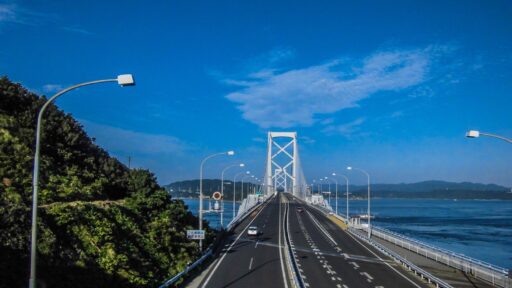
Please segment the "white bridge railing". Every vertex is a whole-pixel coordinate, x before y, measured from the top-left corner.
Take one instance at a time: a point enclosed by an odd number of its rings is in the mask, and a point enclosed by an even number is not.
[[[213,255],[213,247],[209,247],[201,256],[200,258],[193,263],[187,266],[185,269],[163,283],[159,288],[165,288],[169,287],[174,284],[179,280],[186,275],[195,268],[200,265]],[[245,211],[238,213],[236,217],[227,225],[227,231],[231,231],[234,228],[255,210],[262,204],[272,197],[264,197],[262,201],[258,201],[252,204],[252,206],[246,206]]]
[[[372,235],[385,240],[403,248],[414,252],[425,257],[446,265],[460,270],[474,277],[490,282],[495,286],[508,288],[512,287],[512,282],[508,271],[504,268],[459,254],[455,253],[451,251],[436,247],[382,228],[377,227],[372,225]],[[369,228],[363,227],[363,231]]]

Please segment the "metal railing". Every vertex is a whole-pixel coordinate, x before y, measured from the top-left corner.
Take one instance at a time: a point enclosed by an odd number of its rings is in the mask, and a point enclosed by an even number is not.
[[[185,269],[177,274],[173,277],[169,279],[158,288],[165,288],[176,283],[182,277],[199,265],[204,262],[207,258],[213,255],[213,253],[212,249],[208,249],[199,259],[190,265],[185,268]]]
[[[280,225],[286,223],[284,228],[285,244],[285,248],[287,252],[287,258],[288,266],[291,270],[293,283],[295,287],[303,288],[305,287],[302,275],[297,264],[297,261],[293,252],[293,249],[289,234],[289,205],[286,205],[285,209],[285,217],[284,222],[279,224]]]
[[[432,260],[460,270],[476,278],[481,279],[493,284],[495,286],[508,288],[512,286],[507,269],[450,251],[440,248],[432,246],[422,242],[376,226],[372,226],[372,235],[378,237],[396,245]],[[365,230],[369,228],[365,227],[362,229]]]
[[[213,247],[209,247],[201,257],[193,263],[187,266],[185,269],[163,283],[159,288],[165,288],[176,283],[180,279],[199,265],[203,263],[207,259],[213,255]],[[256,204],[244,213],[240,215],[238,215],[229,223],[227,227],[227,231],[230,231],[246,218],[249,215],[260,206],[272,197],[268,197],[268,198],[261,202]]]
[[[372,235],[376,236],[403,248],[435,261],[460,270],[474,277],[488,282],[498,287],[512,288],[512,278],[507,269],[479,260],[444,249],[436,247],[408,237],[399,234],[383,228],[372,225]],[[328,214],[328,210],[314,205],[310,205],[323,213]],[[338,215],[333,215],[339,219],[345,221],[347,220]],[[367,231],[367,226],[361,229]]]
[[[348,230],[351,234],[368,243],[381,252],[391,258],[396,262],[402,264],[405,268],[414,273],[422,279],[427,280],[427,282],[436,285],[436,287],[448,288],[452,288],[454,287],[443,280],[433,275],[404,258],[390,249],[374,241],[359,233],[353,228],[349,228]]]

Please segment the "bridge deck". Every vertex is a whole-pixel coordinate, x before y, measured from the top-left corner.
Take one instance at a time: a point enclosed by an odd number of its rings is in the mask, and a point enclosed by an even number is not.
[[[202,275],[189,284],[189,287],[292,287],[285,255],[284,230],[288,229],[294,258],[296,259],[300,273],[306,287],[369,287],[374,288],[411,287],[420,288],[429,285],[377,251],[356,239],[342,229],[317,210],[301,203],[289,195],[281,195],[271,200],[237,227],[229,243],[218,257]],[[247,236],[246,227],[257,225],[263,233],[257,239]],[[303,212],[298,211],[297,206],[303,206]],[[284,211],[288,211],[288,221],[284,221],[286,215]]]
[[[313,208],[291,200],[290,205],[290,237],[292,238],[298,262],[301,266],[303,276],[307,287],[428,287],[428,285],[406,271],[376,251],[355,239],[330,220],[323,214]],[[303,207],[304,211],[298,212],[297,206]]]
[[[467,288],[489,288],[494,287],[490,284],[468,276],[460,270],[454,268],[435,261],[403,248],[383,239],[376,237],[372,237],[373,240],[385,246],[401,256],[405,258],[424,270],[444,280],[454,287]]]

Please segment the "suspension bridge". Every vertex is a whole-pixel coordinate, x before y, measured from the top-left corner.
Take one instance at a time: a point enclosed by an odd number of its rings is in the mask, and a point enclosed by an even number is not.
[[[231,235],[215,249],[207,251],[213,259],[201,273],[186,283],[188,287],[333,287],[341,288],[358,287],[382,288],[387,287],[512,287],[509,270],[434,247],[369,224],[370,214],[365,225],[357,215],[337,215],[320,193],[315,193],[313,186],[308,186],[302,167],[299,151],[299,145],[296,132],[269,132],[263,185],[260,193],[247,196],[243,201],[237,216],[228,226]],[[255,236],[248,235],[247,231],[255,226],[258,232]]]

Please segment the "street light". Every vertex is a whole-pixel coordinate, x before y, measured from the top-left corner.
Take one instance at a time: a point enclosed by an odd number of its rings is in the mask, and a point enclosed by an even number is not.
[[[346,211],[347,223],[349,223],[349,182],[348,177],[342,174],[338,176],[343,176],[346,181]],[[334,177],[338,175],[335,172],[334,171],[332,174]],[[337,207],[337,203],[336,201],[336,205]],[[336,212],[337,214],[337,211]]]
[[[335,188],[335,212],[337,216],[338,214],[338,182],[336,178],[329,178],[332,179],[335,183],[336,187]],[[332,176],[334,176],[337,174],[333,173],[332,172]]]
[[[254,191],[255,193],[254,189],[255,187],[253,183],[252,188],[253,192],[252,190],[253,193],[251,194],[255,194]],[[251,175],[251,178],[256,179],[258,179],[253,175]]]
[[[37,230],[37,219],[38,197],[38,180],[39,178],[40,154],[41,137],[42,123],[44,113],[49,104],[65,93],[80,87],[96,84],[110,82],[116,82],[122,86],[131,86],[135,85],[134,77],[130,74],[123,74],[125,75],[120,75],[113,79],[105,79],[86,82],[69,87],[60,91],[47,100],[40,110],[38,115],[36,133],[36,143],[34,159],[33,178],[33,194],[31,240],[30,276],[29,281],[29,288],[36,288],[36,262]]]
[[[470,130],[466,133],[466,137],[471,138],[477,138],[481,136],[481,135],[495,138],[503,140],[507,142],[512,143],[512,139],[511,139],[501,136],[489,133],[486,133],[475,130]]]
[[[228,166],[224,168],[221,174],[221,198],[221,210],[221,227],[224,227],[223,224],[224,203],[224,192],[223,194],[224,188],[224,173],[229,169],[236,166],[241,167],[245,167],[245,164],[243,163],[239,163],[241,164],[233,164]],[[234,194],[234,189],[233,192]]]
[[[347,170],[357,170],[363,173],[367,176],[368,190],[368,215],[367,213],[368,219],[368,236],[370,239],[371,235],[371,223],[370,198],[370,177],[369,173],[362,169],[358,168],[350,167],[351,166],[347,167]]]
[[[329,181],[328,184],[328,193],[329,195],[328,202],[332,209],[331,202],[331,181],[330,181],[331,179],[326,176],[325,178],[324,176],[325,181]],[[337,188],[336,189],[337,191]]]
[[[241,200],[243,199],[244,191],[243,187],[244,185],[244,181],[245,177],[251,176],[250,173],[250,171],[248,171],[247,170],[246,175],[243,176],[241,180],[242,184],[241,182]]]
[[[199,212],[199,230],[203,230],[203,220],[202,222],[203,214],[203,167],[206,161],[212,158],[217,156],[224,155],[232,156],[236,153],[232,150],[230,150],[231,151],[217,153],[210,155],[206,157],[201,161],[200,168],[200,191]],[[200,248],[199,246],[201,253],[202,251],[202,239],[201,238],[199,242]]]
[[[233,183],[233,207],[232,214],[233,212],[233,217],[232,219],[236,218],[235,217],[236,208],[235,204],[236,200],[235,198],[236,192],[236,179],[239,175],[250,172],[248,171],[246,172],[242,172],[238,173],[234,176]],[[241,198],[240,200],[242,200]]]

